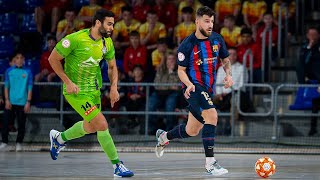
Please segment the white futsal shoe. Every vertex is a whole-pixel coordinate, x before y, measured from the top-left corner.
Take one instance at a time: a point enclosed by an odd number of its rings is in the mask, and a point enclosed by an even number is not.
[[[215,162],[212,162],[208,164],[205,165],[205,167],[207,171],[207,173],[208,173],[214,176],[220,176],[228,173],[228,170],[219,165],[217,161],[213,161]]]
[[[169,142],[165,142],[163,138],[163,137],[167,132],[163,130],[159,129],[158,129],[156,133],[157,144],[155,148],[155,153],[158,158],[162,157],[163,156],[165,147],[169,144]]]

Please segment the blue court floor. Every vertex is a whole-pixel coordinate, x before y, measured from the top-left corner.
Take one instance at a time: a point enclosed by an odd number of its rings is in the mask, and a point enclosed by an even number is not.
[[[284,154],[226,154],[220,153],[215,156],[221,165],[228,169],[229,173],[223,176],[215,177],[206,174],[204,167],[204,155],[200,153],[165,153],[163,158],[159,159],[152,153],[119,153],[120,159],[123,160],[126,166],[135,172],[135,176],[130,179],[155,179],[159,180],[166,179],[195,179],[199,180],[204,179],[226,179],[237,180],[260,179],[255,173],[254,169],[254,165],[257,159],[264,156],[269,156],[276,162],[277,168],[276,174],[268,179],[283,179],[320,180],[320,155],[306,155]],[[61,179],[119,179],[113,177],[113,170],[111,165],[103,153],[99,152],[63,152],[62,150],[58,160],[54,161],[50,158],[49,152],[0,152],[0,179],[6,180],[15,179],[24,180]]]

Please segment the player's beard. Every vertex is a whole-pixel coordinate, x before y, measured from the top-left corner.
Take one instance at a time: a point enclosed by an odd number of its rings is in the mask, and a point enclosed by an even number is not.
[[[111,36],[111,32],[106,30],[102,27],[99,28],[99,33],[100,33],[102,37],[107,38]]]
[[[212,33],[212,31],[207,33],[204,29],[200,27],[199,29],[202,35],[206,36],[204,37],[209,37]]]

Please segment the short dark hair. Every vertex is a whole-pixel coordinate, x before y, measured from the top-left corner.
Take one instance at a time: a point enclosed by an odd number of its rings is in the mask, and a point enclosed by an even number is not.
[[[103,22],[106,16],[107,17],[115,17],[114,13],[111,11],[109,11],[105,9],[100,9],[96,11],[93,17],[92,22],[92,26],[94,26],[96,21],[97,20],[99,20],[102,24]]]
[[[185,7],[182,9],[182,13],[187,13],[192,14],[193,12],[193,8],[188,6],[186,7]]]
[[[234,15],[227,15],[223,18],[226,19],[230,20],[234,22],[235,22],[236,18]]]
[[[138,31],[134,30],[135,31],[131,31],[129,34],[130,38],[132,36],[140,37],[140,35]]]
[[[203,17],[201,16],[206,15],[210,17],[215,16],[215,12],[210,8],[207,6],[203,6],[201,7],[197,10],[196,15],[199,17]]]
[[[52,40],[57,41],[55,36],[51,35],[50,34],[47,38],[47,41]]]
[[[121,9],[121,11],[122,13],[126,11],[130,12],[131,13],[132,12],[132,8],[129,6],[123,6]]]
[[[251,29],[250,28],[246,28],[246,27],[242,29],[241,30],[240,35],[248,34],[252,35],[253,33]]]
[[[167,44],[167,39],[165,38],[160,38],[157,40],[157,44]]]
[[[316,32],[320,33],[320,26],[312,25],[314,26],[310,26],[307,28],[307,32],[312,29],[318,31]]]

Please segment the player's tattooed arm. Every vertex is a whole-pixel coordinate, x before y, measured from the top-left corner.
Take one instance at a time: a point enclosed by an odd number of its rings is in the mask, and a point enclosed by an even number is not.
[[[226,58],[222,59],[222,65],[226,74],[227,75],[232,76],[231,67],[231,63],[229,59],[230,58]]]
[[[224,81],[224,88],[230,88],[233,84],[232,76],[231,71],[231,63],[229,59],[230,58],[224,58],[222,61],[222,65],[226,74],[226,75],[223,81]]]

